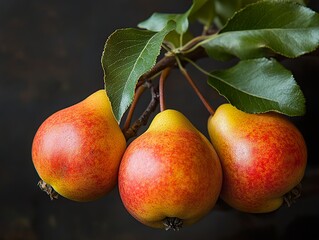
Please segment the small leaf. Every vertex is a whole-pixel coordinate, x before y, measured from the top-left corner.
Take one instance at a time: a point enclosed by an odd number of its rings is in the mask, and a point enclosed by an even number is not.
[[[218,35],[214,35],[203,44],[209,56],[221,60],[226,60],[234,56],[241,59],[258,58],[276,53],[288,57],[293,58],[312,51],[318,47],[319,43],[319,15],[310,9],[298,4],[290,2],[279,2],[263,1],[261,2],[249,5],[241,11],[240,11],[232,17]]]
[[[198,11],[202,11],[204,7],[210,6],[211,4],[214,0],[193,0],[193,3],[189,10],[185,13],[188,17],[198,12]]]
[[[117,120],[120,121],[124,113],[131,103],[133,98],[136,84],[141,75],[145,73],[153,67],[160,52],[162,42],[167,34],[175,28],[175,23],[171,22],[161,31],[157,32],[135,29],[120,29],[111,34],[106,42],[102,56],[102,66],[104,73],[105,88],[107,92],[112,105],[113,112]]]
[[[209,77],[208,84],[213,87],[232,104],[243,111],[251,113],[261,113],[269,111],[274,111],[291,116],[297,116],[305,114],[305,100],[302,92],[296,83],[290,71],[285,68],[275,60],[269,60],[265,58],[259,59],[243,60],[233,67],[226,70],[213,72]]]
[[[167,25],[169,21],[173,21],[176,22],[176,32],[180,34],[183,34],[188,28],[188,20],[186,15],[184,14],[176,14],[158,13],[154,13],[151,17],[144,21],[138,24],[138,28],[143,28],[148,30],[158,32],[162,30]]]
[[[207,28],[208,28],[212,25],[215,15],[215,4],[214,0],[207,0],[203,3],[202,3],[201,7],[197,7],[197,9],[192,11],[190,14],[190,19],[192,20],[196,19],[197,20]]]
[[[168,42],[172,44],[175,47],[173,48],[178,48],[181,44],[183,45],[194,38],[194,36],[188,31],[183,34],[182,43],[181,40],[180,35],[175,31],[170,31],[166,36],[164,40],[164,42]]]
[[[175,29],[178,34],[184,34],[188,29],[189,23],[188,18],[189,16],[197,11],[209,0],[193,0],[193,3],[189,9],[184,13],[175,13],[177,14],[171,13],[154,13],[146,20],[138,24],[138,27],[153,31],[159,31],[165,27],[169,21],[175,21],[176,23],[176,29]]]

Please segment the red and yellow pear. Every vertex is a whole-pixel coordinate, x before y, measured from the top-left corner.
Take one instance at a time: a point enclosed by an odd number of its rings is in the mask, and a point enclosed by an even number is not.
[[[119,192],[124,205],[130,214],[142,223],[148,226],[156,228],[168,228],[177,229],[184,225],[190,225],[196,222],[208,213],[214,206],[218,198],[220,192],[222,180],[222,173],[220,163],[217,155],[211,144],[191,123],[184,115],[177,111],[173,110],[165,110],[156,115],[146,132],[137,138],[130,144],[125,152],[120,166],[119,175]]]
[[[262,213],[274,211],[282,205],[285,195],[300,183],[304,175],[307,159],[307,154],[306,145],[303,137],[296,127],[281,114],[273,112],[258,114],[250,114],[239,110],[230,104],[223,104],[217,109],[215,113],[208,121],[208,129],[211,141],[219,156],[222,165],[223,173],[223,184],[221,192],[221,198],[232,207],[241,211],[252,213]]]
[[[35,167],[41,179],[58,193],[67,198],[76,201],[89,201],[97,199],[108,193],[116,186],[117,182],[118,170],[121,158],[126,148],[126,141],[117,122],[114,117],[110,102],[105,91],[100,89],[82,101],[74,105],[56,112],[44,121],[37,131],[33,141],[32,150],[32,159]]]

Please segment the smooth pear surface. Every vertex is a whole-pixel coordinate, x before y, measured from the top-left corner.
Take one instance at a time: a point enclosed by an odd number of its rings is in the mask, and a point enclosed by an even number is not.
[[[144,224],[151,227],[160,228],[164,228],[163,221],[168,217],[181,219],[184,225],[189,225],[197,221],[209,212],[214,206],[220,193],[222,178],[222,173],[220,163],[216,153],[211,144],[190,122],[184,115],[177,111],[173,110],[166,110],[156,115],[147,131],[137,138],[130,144],[125,152],[120,166],[119,177],[119,189],[121,198],[126,208],[131,215]]]
[[[301,134],[295,126],[280,114],[275,113],[249,114],[241,111],[229,104],[223,104],[217,109],[215,113],[208,121],[208,129],[211,140],[219,156],[222,165],[223,173],[223,184],[221,194],[222,199],[234,208],[244,212],[257,213],[269,212],[277,209],[282,205],[284,195],[294,188],[303,178],[307,160],[306,144]]]
[[[105,90],[99,90],[80,102],[70,107],[61,110],[55,113],[45,120],[39,128],[34,138],[32,148],[32,157],[34,165],[41,179],[52,186],[55,191],[66,198],[77,201],[88,201],[98,199],[114,188],[117,182],[118,170],[121,158],[126,148],[126,142],[119,126],[113,115],[110,102],[106,94]]]

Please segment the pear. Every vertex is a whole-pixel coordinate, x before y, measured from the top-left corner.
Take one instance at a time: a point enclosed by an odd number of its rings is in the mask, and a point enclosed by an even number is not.
[[[291,195],[287,198],[290,191],[299,184],[304,175],[307,159],[307,151],[305,142],[302,135],[295,126],[282,115],[278,113],[273,112],[258,114],[249,114],[239,110],[230,104],[222,104],[216,111],[214,115],[209,118],[208,123],[208,129],[211,141],[218,154],[222,165],[223,173],[223,184],[221,192],[221,198],[232,207],[240,211],[252,213],[262,213],[274,211],[280,207],[285,199],[291,201]],[[297,191],[291,191],[297,195],[292,197],[298,197]]]
[[[117,183],[118,170],[121,159],[126,147],[126,141],[117,122],[114,117],[109,99],[106,94],[105,90],[99,90],[94,93],[82,101],[74,105],[56,112],[44,121],[37,131],[34,138],[32,146],[32,159],[36,170],[43,182],[51,187],[59,194],[69,199],[76,201],[91,201],[99,198],[103,196],[113,189]]]
[[[184,115],[177,111],[168,109],[156,115],[148,129],[131,143],[126,150],[122,159],[119,172],[119,190],[121,198],[125,207],[132,216],[145,225],[156,228],[162,228],[178,230],[180,227],[190,225],[196,222],[208,213],[214,206],[219,195],[222,181],[222,175],[221,166],[217,155],[211,144],[191,123]]]

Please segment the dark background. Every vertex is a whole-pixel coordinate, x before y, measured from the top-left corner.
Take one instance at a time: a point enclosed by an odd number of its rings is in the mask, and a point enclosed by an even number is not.
[[[134,27],[154,12],[182,12],[190,6],[191,1],[148,1],[144,0],[90,1],[44,1],[0,0],[0,7],[0,155],[0,239],[76,239],[80,240],[109,239],[235,239],[289,239],[299,237],[303,239],[319,239],[317,227],[319,220],[318,191],[312,191],[316,183],[311,176],[318,171],[318,94],[319,59],[315,56],[307,56],[283,62],[293,73],[307,99],[307,113],[305,117],[292,119],[305,136],[309,149],[309,162],[305,179],[305,195],[291,208],[284,207],[273,213],[261,215],[253,215],[240,213],[233,210],[215,210],[198,223],[179,232],[167,232],[146,227],[135,220],[124,209],[116,189],[107,196],[97,201],[89,203],[77,203],[62,198],[53,202],[36,186],[38,177],[31,160],[31,146],[33,137],[40,124],[51,114],[60,109],[74,104],[98,89],[103,88],[103,74],[100,62],[101,55],[105,41],[112,32],[119,28]],[[166,87],[168,107],[180,110],[191,120],[200,131],[207,135],[206,124],[208,114],[183,78],[175,70]],[[205,94],[216,108],[223,100],[211,89],[206,87],[204,77],[189,68],[191,72]],[[312,0],[309,7],[319,11],[319,2]],[[208,69],[221,67],[221,63],[214,63]]]

